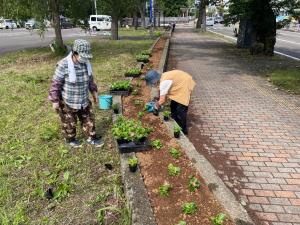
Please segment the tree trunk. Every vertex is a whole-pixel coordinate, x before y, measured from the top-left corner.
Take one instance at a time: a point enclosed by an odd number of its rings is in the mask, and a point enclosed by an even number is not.
[[[119,39],[118,34],[118,15],[115,13],[112,14],[112,18],[111,33],[111,39],[113,40],[117,40]]]
[[[204,5],[204,7],[202,9],[202,28],[201,26],[202,31],[204,31],[205,33],[206,29],[206,5]]]
[[[203,25],[205,30],[206,28],[206,3],[205,1],[201,1],[200,3],[199,10],[199,14],[197,23],[196,28],[203,28]]]
[[[146,10],[146,2],[143,0],[139,6],[138,6],[141,17],[141,26],[144,28],[146,28],[146,22],[145,18]]]
[[[59,8],[59,0],[51,0],[51,7],[53,19],[53,24],[55,32],[55,40],[57,47],[61,48],[59,49],[65,49],[62,37],[61,29],[60,25]]]
[[[133,25],[136,31],[138,28],[138,20],[137,11],[134,11],[133,18]]]

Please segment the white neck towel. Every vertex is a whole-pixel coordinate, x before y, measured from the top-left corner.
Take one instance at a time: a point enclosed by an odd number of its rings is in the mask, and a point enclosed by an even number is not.
[[[72,52],[69,52],[71,53],[67,56],[68,68],[69,76],[69,80],[71,83],[75,83],[76,81],[76,74],[73,60],[72,59]],[[92,74],[92,67],[90,62],[88,61],[87,60],[86,64],[88,72],[88,75],[91,76]]]

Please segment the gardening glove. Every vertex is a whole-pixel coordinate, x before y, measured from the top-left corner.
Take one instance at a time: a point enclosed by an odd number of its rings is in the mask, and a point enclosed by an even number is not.
[[[159,115],[159,110],[160,106],[156,103],[154,106],[153,113],[156,117],[157,116]]]
[[[54,102],[52,105],[53,109],[56,111],[58,111],[59,107],[59,103],[58,102]]]
[[[99,103],[98,97],[98,93],[97,92],[93,92],[92,94],[95,105],[98,105]]]

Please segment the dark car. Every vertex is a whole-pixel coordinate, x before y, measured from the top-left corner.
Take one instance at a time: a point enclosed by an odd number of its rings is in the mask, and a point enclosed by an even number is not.
[[[74,26],[72,22],[71,22],[69,18],[63,17],[61,17],[60,20],[60,25],[62,29],[64,29],[73,28]]]

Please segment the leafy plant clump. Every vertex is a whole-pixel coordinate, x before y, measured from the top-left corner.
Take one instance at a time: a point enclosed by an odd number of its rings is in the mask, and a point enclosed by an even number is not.
[[[162,148],[163,146],[163,144],[162,144],[160,139],[157,139],[153,141],[152,140],[151,145],[152,147],[158,150]]]
[[[132,88],[132,86],[129,80],[127,81],[117,81],[111,84],[110,90],[114,90],[115,92],[115,90],[119,91],[117,90],[126,91],[130,91]]]
[[[174,166],[171,162],[168,166],[168,173],[170,176],[174,176],[178,175],[181,171],[180,167],[178,167]]]
[[[181,152],[175,148],[171,148],[169,151],[173,158],[177,159],[181,156]]]
[[[130,158],[128,160],[128,164],[130,167],[134,167],[137,166],[138,162],[138,159],[135,157]]]
[[[170,193],[171,189],[172,191],[172,187],[171,185],[166,183],[166,184],[161,185],[159,188],[159,195],[163,197],[168,197]]]
[[[197,205],[193,202],[187,202],[189,203],[185,203],[182,207],[182,212],[187,215],[189,215],[194,214],[197,210]]]
[[[176,124],[174,127],[174,133],[180,133],[182,129],[181,128],[180,126]]]
[[[184,221],[180,221],[175,225],[185,225],[188,224]]]
[[[152,128],[143,127],[142,123],[139,121],[131,119],[129,119],[120,116],[115,124],[113,125],[112,132],[114,136],[117,140],[134,141],[139,141],[144,138],[147,138],[150,133],[152,132]]]
[[[139,94],[139,90],[138,89],[134,89],[132,93],[132,95],[136,95],[135,96]]]
[[[149,62],[149,55],[146,55],[140,54],[136,56],[136,60],[139,62],[144,62],[145,63]]]
[[[171,113],[170,111],[164,111],[163,114],[164,117],[170,117]]]
[[[211,222],[215,225],[222,225],[224,222],[226,218],[226,214],[222,213],[219,214],[214,217],[211,217]]]
[[[128,69],[125,73],[125,76],[137,76],[141,74],[141,70],[138,68],[130,68],[132,69]]]
[[[138,118],[141,119],[145,114],[145,113],[141,111],[139,112],[138,113]]]
[[[137,106],[143,105],[144,104],[143,100],[139,99],[135,99],[134,101],[134,105]]]
[[[198,189],[200,188],[200,182],[196,177],[192,176],[189,178],[189,180],[188,187],[190,191],[190,192],[194,192]]]
[[[145,50],[141,52],[141,55],[146,55],[151,56],[151,51],[149,50]]]

